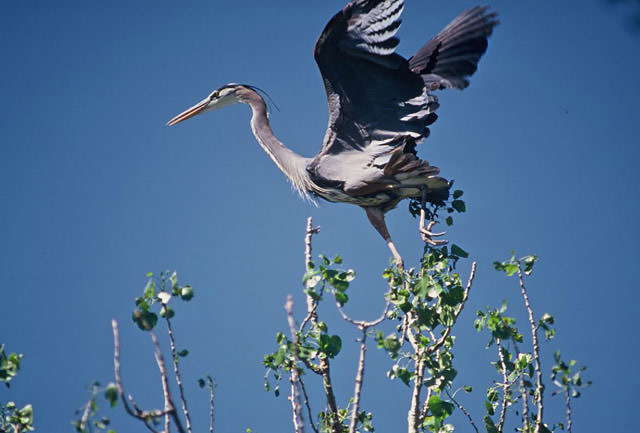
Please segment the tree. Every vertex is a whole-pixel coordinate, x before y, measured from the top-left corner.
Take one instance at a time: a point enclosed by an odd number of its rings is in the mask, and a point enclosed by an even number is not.
[[[530,255],[494,263],[494,268],[509,277],[516,277],[523,308],[528,318],[527,332],[521,333],[514,318],[507,315],[507,304],[478,311],[474,325],[478,331],[490,333],[487,348],[496,351],[495,367],[497,376],[487,388],[484,398],[485,411],[479,424],[458,394],[472,394],[472,387],[455,385],[457,373],[454,365],[455,325],[469,298],[474,281],[476,266],[474,261],[463,278],[457,268],[468,254],[458,246],[426,247],[418,269],[404,269],[393,264],[382,272],[389,288],[380,303],[385,305],[372,321],[348,317],[343,308],[349,301],[348,289],[355,276],[354,270],[344,268],[340,256],[312,258],[312,239],[319,231],[308,218],[305,234],[305,272],[302,283],[307,305],[301,312],[295,309],[291,295],[285,302],[288,332],[276,332],[276,349],[264,357],[266,389],[280,396],[282,380],[287,379],[294,433],[302,433],[307,426],[317,433],[353,433],[374,430],[374,414],[361,407],[361,397],[364,385],[367,347],[372,343],[389,356],[388,377],[407,386],[410,397],[407,418],[407,433],[430,432],[446,433],[455,430],[450,418],[456,409],[464,414],[469,426],[476,432],[502,432],[512,425],[522,432],[546,433],[572,429],[571,401],[580,396],[580,389],[591,383],[582,379],[583,367],[576,367],[576,361],[565,362],[558,351],[548,379],[557,389],[551,393],[546,388],[542,364],[541,335],[548,341],[555,336],[554,317],[546,312],[538,318],[534,313],[525,282],[532,274],[537,257]],[[120,372],[120,348],[118,324],[113,320],[114,350],[114,381],[104,388],[93,385],[90,398],[74,423],[78,432],[91,432],[109,429],[109,419],[98,415],[97,397],[101,392],[113,408],[120,401],[127,413],[140,421],[152,432],[169,432],[172,427],[180,433],[192,432],[191,419],[180,373],[180,359],[188,355],[188,349],[178,350],[172,327],[175,312],[171,305],[178,301],[191,301],[194,296],[194,288],[179,283],[177,273],[168,271],[149,275],[141,297],[136,298],[132,321],[151,337],[163,391],[164,407],[143,410],[126,391]],[[321,305],[328,300],[333,300],[343,320],[357,328],[360,336],[357,343],[359,353],[352,395],[347,402],[340,402],[335,395],[331,366],[343,348],[343,336],[329,333],[329,324],[323,320]],[[556,394],[564,395],[565,419],[552,423],[546,421],[544,409],[549,397]],[[319,410],[310,402],[307,377],[319,376],[325,402]],[[171,354],[171,373],[162,354],[156,330],[164,321]],[[200,387],[208,387],[210,398],[210,432],[214,430],[214,382],[210,374],[199,380]],[[466,211],[461,191],[456,191],[446,209],[448,213]],[[412,213],[437,218],[439,208],[425,208],[414,202],[409,206]],[[377,327],[383,323],[394,323],[393,332],[386,334]],[[169,387],[170,375],[175,380],[178,391],[174,396]],[[447,224],[453,224],[452,216],[447,216]]]

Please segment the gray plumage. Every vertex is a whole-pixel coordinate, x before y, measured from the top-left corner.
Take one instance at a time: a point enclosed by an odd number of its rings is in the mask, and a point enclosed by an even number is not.
[[[384,213],[395,207],[400,200],[409,197],[424,197],[427,201],[439,203],[448,198],[449,183],[438,175],[440,169],[417,157],[416,145],[429,135],[429,127],[437,118],[438,99],[430,91],[448,88],[462,89],[468,85],[468,77],[475,72],[479,59],[486,50],[488,37],[497,23],[496,14],[485,7],[476,7],[463,12],[408,60],[394,52],[399,42],[396,37],[404,4],[403,0],[356,0],[349,3],[329,21],[315,45],[314,55],[322,75],[327,95],[329,114],[328,126],[320,152],[314,158],[304,158],[284,146],[274,135],[271,129],[264,100],[256,88],[248,85],[230,84],[214,91],[204,100],[172,119],[168,124],[172,125],[195,115],[237,102],[247,103],[252,109],[251,127],[260,145],[302,194],[315,196],[334,202],[347,202],[363,206],[371,222],[387,242],[396,259],[401,263],[401,259],[392,243],[384,221]],[[426,241],[435,244],[429,231],[422,226],[421,230]]]

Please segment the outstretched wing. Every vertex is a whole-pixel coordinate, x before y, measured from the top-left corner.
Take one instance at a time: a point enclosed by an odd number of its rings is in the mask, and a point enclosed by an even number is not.
[[[422,76],[429,90],[449,88],[463,89],[469,85],[468,77],[476,71],[478,61],[486,50],[488,44],[487,39],[491,34],[494,26],[498,24],[497,13],[489,11],[487,6],[477,6],[462,13],[426,44],[409,60],[410,69]]]
[[[424,46],[408,61],[394,52],[399,42],[395,35],[400,26],[400,18],[404,5],[404,0],[353,0],[331,19],[317,41],[314,54],[323,78],[328,101],[329,123],[321,151],[309,164],[307,169],[318,186],[339,188],[351,196],[371,194],[393,185],[425,184],[440,171],[416,156],[415,145],[429,134],[428,126],[436,120],[437,98],[427,90],[448,87],[462,88],[468,84],[466,78],[474,72],[479,59],[486,49],[488,36],[497,21],[481,7],[464,12],[431,41]]]
[[[329,123],[321,153],[338,153],[351,150],[362,150],[374,143],[396,141],[399,136],[408,136],[418,139],[425,136],[425,119],[436,120],[432,114],[437,104],[426,95],[424,83],[419,74],[412,72],[406,59],[395,53],[398,40],[395,35],[400,25],[400,18],[404,5],[404,0],[354,0],[332,18],[317,41],[314,54],[324,81],[329,107]]]
[[[341,183],[344,190],[357,194],[365,194],[385,183],[389,183],[389,170],[384,170],[390,161],[398,163],[399,151],[392,160],[394,149],[409,144],[406,150],[413,158],[400,158],[408,163],[415,159],[413,168],[424,163],[428,170],[423,174],[436,175],[438,170],[415,157],[415,144],[429,134],[427,125],[436,120],[437,98],[427,94],[424,82],[420,75],[412,71],[407,60],[394,52],[399,40],[395,36],[400,24],[400,18],[404,5],[404,0],[354,0],[330,20],[316,43],[314,55],[323,77],[329,106],[329,123],[321,151],[310,164],[309,169],[316,177]]]

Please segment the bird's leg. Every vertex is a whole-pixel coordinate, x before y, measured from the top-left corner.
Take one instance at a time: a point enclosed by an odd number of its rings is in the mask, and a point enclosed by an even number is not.
[[[439,239],[434,240],[433,237],[442,236],[446,232],[434,233],[430,231],[437,222],[433,220],[428,223],[425,228],[426,210],[425,211],[426,204],[427,190],[425,186],[422,186],[422,195],[419,226],[419,231],[424,242],[432,246],[436,246],[445,244],[448,242],[447,240]]]
[[[373,227],[377,230],[387,243],[390,250],[396,261],[396,265],[401,269],[403,269],[403,260],[392,241],[389,234],[384,217],[384,212],[380,208],[372,207],[365,207],[366,214]]]

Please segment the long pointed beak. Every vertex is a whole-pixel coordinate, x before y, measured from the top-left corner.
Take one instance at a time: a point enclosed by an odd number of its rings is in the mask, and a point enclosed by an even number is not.
[[[208,97],[200,101],[200,102],[184,111],[173,118],[167,123],[167,126],[171,126],[183,121],[196,115],[204,111],[211,101]]]

